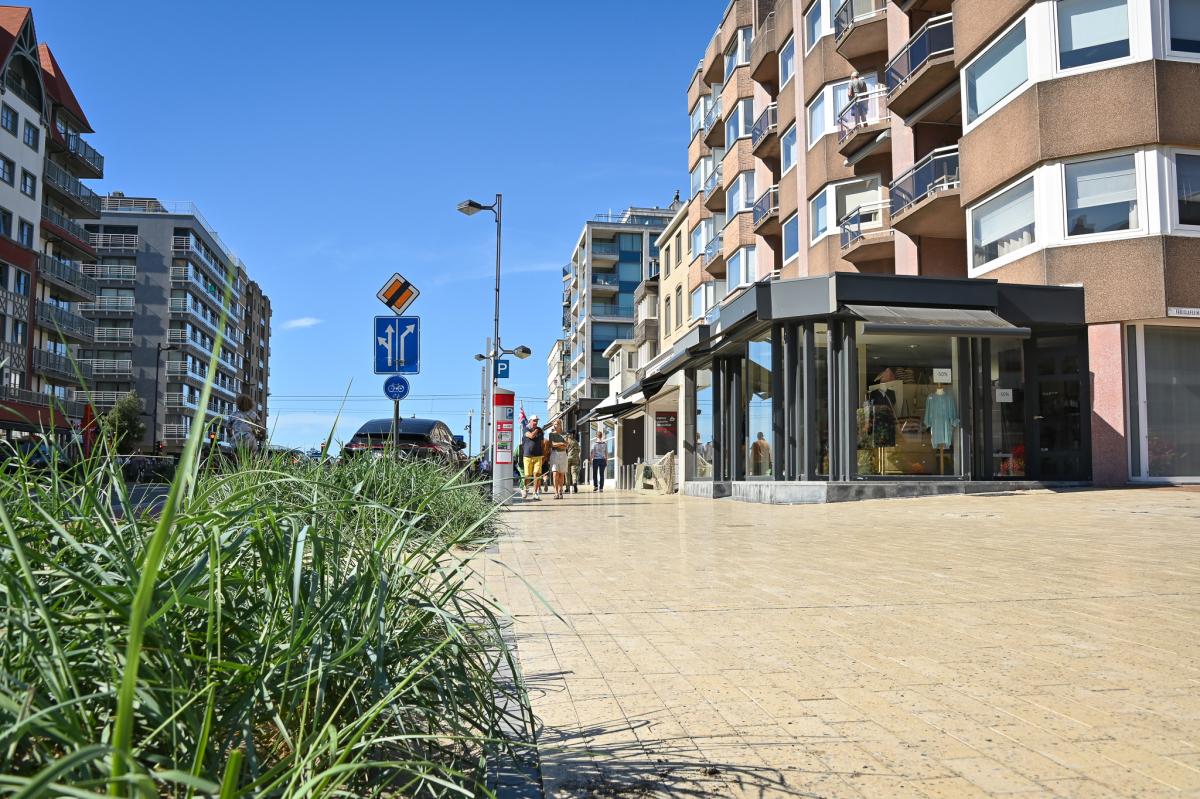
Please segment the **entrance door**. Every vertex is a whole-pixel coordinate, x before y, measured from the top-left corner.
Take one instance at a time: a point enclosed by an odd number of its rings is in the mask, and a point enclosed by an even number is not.
[[[1058,336],[1038,339],[1031,343],[1033,392],[1030,401],[1032,415],[1031,440],[1033,457],[1028,464],[1031,477],[1038,480],[1078,480],[1087,478],[1087,427],[1085,415],[1088,411],[1087,388],[1084,382],[1086,375],[1081,338],[1073,336]]]

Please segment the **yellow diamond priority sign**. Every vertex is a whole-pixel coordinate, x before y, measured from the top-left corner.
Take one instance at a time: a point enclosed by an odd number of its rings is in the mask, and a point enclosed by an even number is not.
[[[394,273],[382,289],[378,292],[377,297],[396,314],[402,314],[415,300],[419,295],[419,291],[399,273]]]

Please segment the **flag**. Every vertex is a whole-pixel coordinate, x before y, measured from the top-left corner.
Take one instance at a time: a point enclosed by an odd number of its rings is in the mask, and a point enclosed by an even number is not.
[[[528,420],[522,403],[520,407],[519,419],[523,435],[528,429]]]

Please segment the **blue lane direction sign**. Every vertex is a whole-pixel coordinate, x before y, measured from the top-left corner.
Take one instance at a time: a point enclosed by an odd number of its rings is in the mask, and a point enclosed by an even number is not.
[[[376,316],[374,320],[374,373],[379,374],[418,374],[420,370],[420,316]]]
[[[510,375],[510,361],[506,359],[495,360],[494,375],[496,379],[507,379]]]
[[[390,400],[399,401],[405,399],[408,395],[410,391],[410,383],[404,376],[395,375],[388,378],[384,384],[384,393]]]

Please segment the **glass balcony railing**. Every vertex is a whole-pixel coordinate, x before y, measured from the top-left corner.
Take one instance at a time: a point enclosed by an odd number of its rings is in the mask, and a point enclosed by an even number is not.
[[[712,195],[720,188],[722,181],[722,167],[719,163],[714,170],[705,181],[703,189],[704,189],[705,200]]]
[[[888,200],[880,200],[858,206],[848,213],[840,222],[840,245],[842,249],[848,248],[864,236],[864,231],[883,228],[883,215],[888,206]]]
[[[885,68],[886,84],[889,93],[893,93],[901,86],[907,82],[912,75],[934,57],[954,53],[952,14],[948,13],[929,19],[906,44],[897,55],[890,60]]]
[[[721,121],[722,115],[722,104],[720,96],[717,96],[713,102],[704,119],[703,128],[706,135],[711,130]]]
[[[771,216],[777,216],[779,211],[778,186],[773,186],[768,189],[758,198],[753,207],[752,212],[753,224],[757,225]]]
[[[707,266],[717,260],[723,254],[723,231],[708,242],[704,251],[704,265]]]
[[[960,185],[959,150],[957,145],[934,149],[907,171],[893,181],[890,187],[890,212],[893,219],[934,192],[956,188]]]
[[[890,116],[887,103],[887,89],[883,87],[876,87],[864,95],[854,98],[838,114],[838,132],[839,144],[845,142],[857,129],[888,120]]]
[[[858,22],[873,17],[886,11],[887,0],[845,0],[838,9],[834,18],[834,26],[835,38],[839,40]]]
[[[592,280],[593,285],[609,287],[619,287],[619,276],[615,274],[597,273],[593,273]]]
[[[620,303],[593,303],[592,308],[592,315],[597,316],[627,318],[633,319],[634,315],[634,306]]]
[[[778,107],[776,103],[771,103],[767,107],[759,116],[756,120],[751,130],[751,139],[752,147],[756,147],[766,136],[777,130],[778,111]]]
[[[609,256],[616,257],[619,252],[617,243],[608,241],[592,241],[592,256]]]

